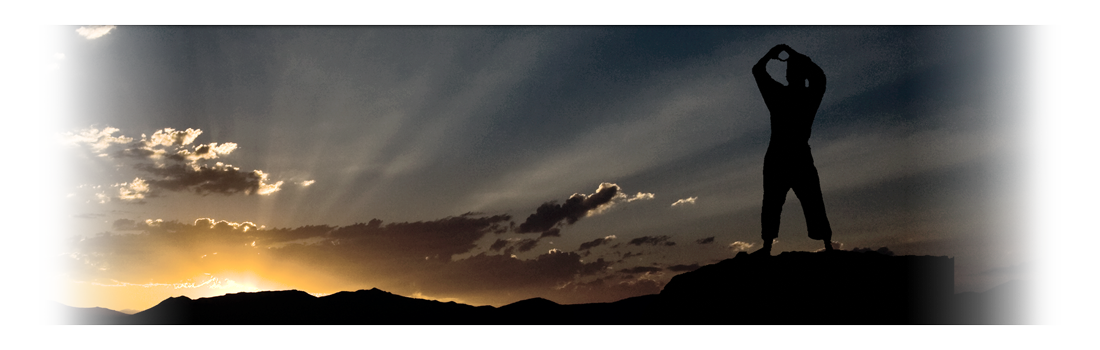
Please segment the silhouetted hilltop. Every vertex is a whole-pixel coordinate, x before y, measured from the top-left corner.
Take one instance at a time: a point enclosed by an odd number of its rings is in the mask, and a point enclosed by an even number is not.
[[[952,258],[925,256],[889,256],[874,252],[833,251],[816,253],[804,252],[785,252],[777,256],[754,256],[747,253],[673,277],[660,294],[669,308],[679,314],[702,314],[694,321],[703,324],[920,324],[949,322],[942,316],[953,294],[954,267]]]
[[[61,321],[62,324],[127,324],[132,316],[124,313],[104,308],[97,307],[89,308],[78,308],[56,303],[52,306],[64,317]]]
[[[730,259],[673,277],[661,292],[661,296],[674,298],[686,303],[703,303],[708,304],[740,301],[756,303],[762,300],[776,300],[791,299],[794,303],[804,299],[811,303],[827,300],[861,300],[891,298],[902,298],[912,300],[938,300],[953,296],[955,285],[955,261],[944,256],[892,256],[871,252],[832,251],[828,252],[784,252],[776,256],[757,256],[743,252]]]
[[[450,302],[446,303],[400,296],[376,289],[351,292],[341,292],[319,298],[302,291],[270,291],[250,293],[235,293],[222,296],[192,300],[185,297],[170,298],[152,308],[133,315],[132,324],[255,324],[259,325],[278,324],[460,324],[467,323],[462,317],[481,317],[479,311],[489,307],[478,307]]]
[[[376,289],[337,293],[320,298],[297,290],[229,294],[217,297],[194,299],[183,297],[170,298],[147,310],[131,315],[103,309],[69,308],[71,324],[291,324],[429,325],[602,324],[913,324],[1020,323],[1018,284],[1002,286],[988,292],[953,295],[953,259],[946,257],[918,256],[889,256],[873,251],[834,251],[817,253],[787,252],[774,256],[756,256],[744,254],[673,277],[660,294],[639,296],[608,303],[562,305],[543,298],[527,299],[500,307],[470,305],[404,297]]]

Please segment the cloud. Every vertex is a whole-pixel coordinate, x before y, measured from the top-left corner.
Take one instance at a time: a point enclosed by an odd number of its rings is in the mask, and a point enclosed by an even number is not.
[[[216,159],[220,156],[228,155],[237,148],[237,143],[226,143],[219,145],[216,143],[211,143],[202,145],[194,146],[193,151],[182,149],[175,154],[168,156],[169,159],[184,161],[191,163],[195,163],[200,160],[205,159]]]
[[[642,266],[639,266],[628,269],[623,269],[619,271],[620,273],[627,274],[650,273],[654,273],[659,272],[664,270],[664,269],[657,267]]]
[[[620,192],[620,193],[616,195],[615,200],[622,200],[629,203],[634,201],[641,200],[652,200],[656,196],[652,193],[646,193],[638,192],[635,196],[629,197],[625,194]]]
[[[69,215],[69,218],[80,219],[92,219],[104,217],[108,216],[105,214],[98,214],[98,212],[81,212],[81,214],[77,214]]]
[[[105,35],[117,27],[114,25],[98,25],[94,26],[83,26],[75,30],[79,35],[84,37],[89,40],[96,39]]]
[[[148,147],[159,146],[182,146],[191,144],[198,136],[202,134],[201,130],[189,128],[185,130],[178,131],[173,128],[164,128],[155,132],[149,138],[145,145]],[[143,142],[145,139],[144,134],[143,136]]]
[[[743,251],[747,251],[755,245],[754,243],[749,243],[740,241],[736,241],[728,245],[729,249],[735,252]]]
[[[44,74],[49,74],[62,67],[62,65],[60,65],[55,62],[55,63],[48,64],[40,67],[38,67],[38,72],[42,72]]]
[[[226,143],[220,146],[216,143],[194,146],[193,151],[182,148],[184,146],[192,144],[197,137],[202,134],[201,130],[189,128],[185,130],[178,131],[172,128],[166,128],[155,131],[151,136],[141,135],[140,141],[130,143],[127,148],[119,151],[115,154],[117,158],[128,158],[160,160],[165,159],[194,163],[201,159],[215,159],[219,154],[226,155],[238,146],[234,143]]]
[[[1053,261],[1046,261],[1042,259],[1037,259],[1035,260],[1023,262],[1018,265],[1013,265],[1006,267],[995,267],[980,274],[987,274],[985,275],[1008,274],[1033,273],[1040,272],[1058,272],[1059,270],[1058,263]]]
[[[561,236],[559,228],[554,228],[549,230],[548,230],[539,235],[539,239],[541,239],[545,237],[559,237]]]
[[[75,133],[66,133],[66,137],[69,142],[76,144],[82,143],[90,146],[93,151],[98,152],[102,151],[114,143],[124,144],[132,142],[133,138],[120,135],[116,137],[111,135],[121,130],[113,127],[107,127],[100,129],[92,127]]]
[[[715,237],[713,236],[709,237],[696,240],[695,242],[698,244],[710,244],[714,242],[715,241]]]
[[[305,180],[307,181],[302,181],[298,183],[299,185],[303,187],[307,187],[315,183],[315,180]]]
[[[691,197],[684,199],[680,199],[670,205],[674,207],[676,207],[674,206],[689,204],[695,204],[696,201],[698,197]]]
[[[587,250],[607,243],[612,240],[618,238],[614,235],[610,235],[603,238],[598,238],[591,241],[580,244],[578,250]]]
[[[676,243],[667,240],[671,238],[668,236],[642,236],[644,237],[635,238],[628,242],[628,244],[633,245],[639,246],[644,245],[651,245],[655,246],[657,245],[672,246]]]
[[[237,193],[267,195],[280,191],[284,181],[271,182],[268,174],[261,170],[245,172],[229,164],[217,162],[212,166],[199,162],[227,156],[239,148],[234,142],[198,144],[188,148],[203,132],[197,129],[178,130],[171,128],[158,129],[150,136],[142,135],[138,141],[126,136],[112,136],[120,129],[108,127],[103,129],[90,128],[66,135],[70,142],[87,145],[95,152],[104,151],[113,144],[126,144],[125,148],[112,154],[104,153],[98,155],[120,159],[154,160],[153,165],[146,162],[131,163],[132,168],[154,176],[147,178],[136,178],[133,182],[120,184],[118,198],[128,201],[140,200],[157,191],[191,192],[202,195],[213,193],[229,195]],[[97,199],[103,204],[110,199],[97,194]],[[304,187],[312,184],[314,179],[299,183]],[[179,162],[166,165],[165,160]]]
[[[496,239],[494,243],[490,245],[489,250],[494,251],[499,251],[506,247],[509,243],[509,241],[501,239]]]
[[[543,232],[553,229],[563,221],[568,224],[572,224],[593,211],[599,212],[605,210],[596,208],[609,204],[618,193],[619,189],[618,185],[604,182],[600,184],[595,193],[588,195],[576,193],[569,197],[564,204],[558,204],[553,201],[545,203],[536,209],[535,213],[531,214],[516,230],[517,233],[532,233]]]
[[[103,235],[72,242],[72,248],[82,254],[103,253],[103,260],[114,266],[124,266],[136,274],[117,277],[127,280],[143,279],[151,277],[139,272],[149,269],[165,269],[169,266],[157,266],[158,256],[177,255],[187,257],[197,257],[219,251],[221,257],[232,257],[239,247],[273,247],[269,252],[278,252],[281,258],[299,259],[304,263],[330,265],[342,271],[358,263],[376,263],[389,262],[401,264],[428,256],[441,261],[450,261],[452,255],[468,252],[476,246],[475,242],[511,218],[506,215],[484,217],[460,216],[431,221],[382,224],[380,220],[340,227],[320,226],[307,226],[291,229],[269,229],[249,221],[216,220],[212,218],[200,218],[190,223],[149,219],[144,222],[128,219],[115,220],[112,226],[115,231],[140,231],[124,235]],[[321,244],[277,244],[311,240]],[[157,275],[157,271],[149,270],[148,274]]]
[[[279,181],[273,184],[267,183],[268,175],[259,170],[248,172],[243,172],[227,166],[210,168],[205,165],[195,168],[178,164],[169,166],[159,167],[142,164],[135,167],[158,177],[145,181],[150,185],[156,188],[171,191],[188,191],[203,195],[213,193],[228,195],[237,193],[267,195],[279,191],[283,181]]]
[[[118,198],[127,201],[139,200],[145,198],[145,194],[149,193],[149,185],[143,180],[139,178],[135,178],[132,182],[120,184],[119,194]]]
[[[153,159],[158,160],[164,158],[167,152],[163,149],[154,149],[143,146],[134,146],[136,147],[120,150],[115,154],[116,158],[125,158],[148,159]]]
[[[524,239],[517,242],[515,246],[518,252],[526,252],[532,250],[538,243],[538,239]]]
[[[666,268],[670,271],[675,272],[686,272],[693,271],[699,268],[700,267],[696,262],[695,264],[687,265],[673,265]]]
[[[895,254],[888,248],[886,247],[881,247],[876,250],[875,249],[867,248],[858,248],[858,247],[854,249],[853,248],[852,252],[874,252],[885,255],[892,256]]]

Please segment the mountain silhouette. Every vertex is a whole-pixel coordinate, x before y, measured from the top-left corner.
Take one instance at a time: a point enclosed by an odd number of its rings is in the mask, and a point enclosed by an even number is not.
[[[608,303],[572,304],[563,305],[543,298],[532,298],[499,307],[470,305],[404,297],[377,289],[342,292],[320,297],[296,290],[229,294],[207,298],[171,297],[149,309],[130,315],[106,309],[64,307],[70,324],[253,325],[297,324],[302,325],[582,325],[841,324],[1025,324],[1019,305],[1022,287],[1019,283],[1008,283],[986,292],[953,294],[954,267],[952,258],[929,256],[890,256],[874,252],[830,251],[826,252],[785,252],[776,256],[764,256],[741,253],[732,258],[673,277],[659,294],[638,296]]]
[[[54,309],[55,313],[63,316],[62,324],[103,324],[107,325],[120,324],[131,324],[132,320],[131,316],[124,313],[104,308],[97,307],[89,308],[81,308],[73,307],[57,303],[54,303],[50,306]]]

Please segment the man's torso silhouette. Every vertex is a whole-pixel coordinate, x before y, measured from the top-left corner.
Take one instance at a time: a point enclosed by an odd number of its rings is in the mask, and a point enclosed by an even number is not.
[[[772,241],[778,237],[781,210],[788,190],[793,189],[802,204],[810,238],[824,241],[827,249],[831,249],[831,230],[825,211],[817,171],[814,165],[808,143],[814,118],[825,91],[825,76],[823,71],[807,57],[795,52],[785,45],[777,45],[751,69],[762,96],[770,112],[771,136],[764,163],[764,195],[761,218],[762,224],[762,236],[766,251],[770,252]],[[767,61],[778,58],[780,51],[789,53],[787,71],[788,85],[784,85],[772,79],[766,70]]]

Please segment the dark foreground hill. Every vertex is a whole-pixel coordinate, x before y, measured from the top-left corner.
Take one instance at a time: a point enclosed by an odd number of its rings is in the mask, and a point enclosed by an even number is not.
[[[738,324],[1015,324],[1025,323],[1019,311],[1020,289],[1019,284],[1008,284],[985,293],[953,294],[953,258],[921,256],[889,256],[871,252],[834,251],[825,253],[786,252],[776,256],[753,256],[746,254],[673,277],[660,294],[640,296],[609,303],[561,305],[542,298],[529,299],[500,307],[478,306],[403,297],[376,289],[343,292],[318,298],[301,291],[278,291],[234,294],[193,300],[186,297],[170,298],[147,310],[131,315],[98,308],[86,309],[68,308],[70,324],[237,324],[268,325],[272,324],[443,325],[653,324],[658,325]]]

